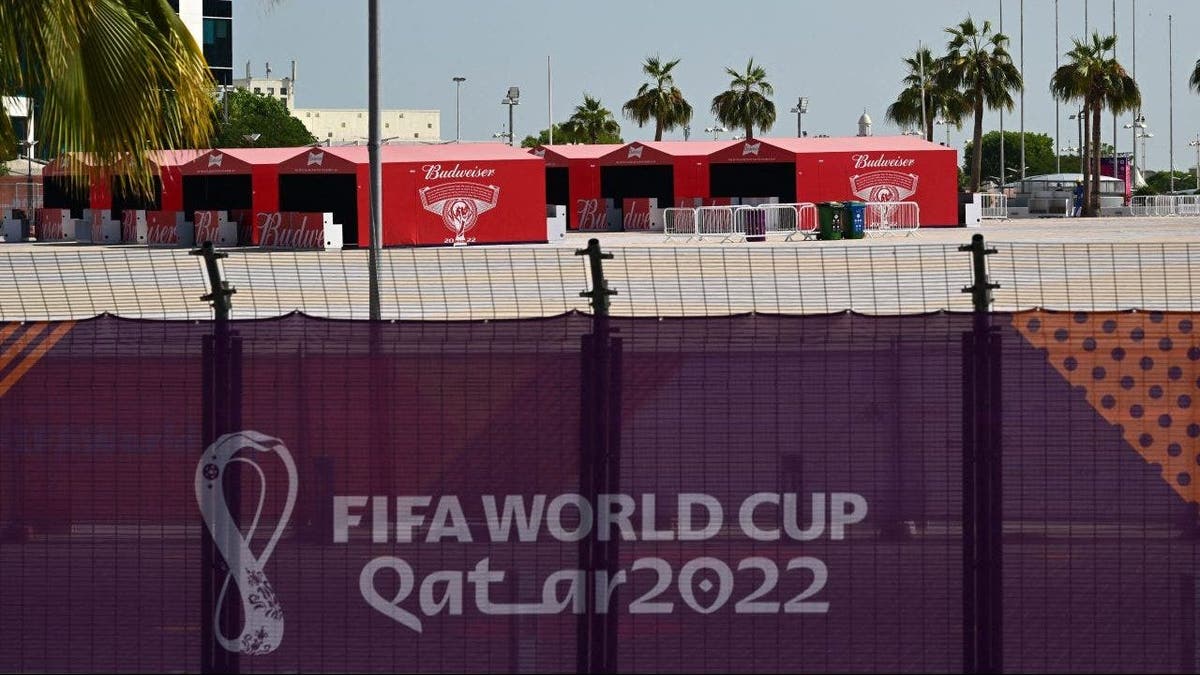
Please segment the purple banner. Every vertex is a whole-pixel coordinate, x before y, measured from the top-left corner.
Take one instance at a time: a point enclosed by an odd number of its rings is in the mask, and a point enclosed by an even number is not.
[[[961,671],[963,667],[962,336],[972,317],[939,313],[893,319],[854,315],[612,320],[620,366],[612,422],[620,442],[609,493],[591,495],[582,485],[581,401],[596,401],[581,375],[590,318],[578,314],[537,321],[383,324],[373,351],[370,324],[291,317],[233,324],[241,346],[241,427],[205,448],[200,433],[205,390],[200,346],[212,325],[99,318],[75,323],[0,325],[0,667],[6,671],[196,671],[202,645],[201,534],[213,533],[225,582],[219,601],[236,607],[237,627],[217,632],[217,648],[238,654],[241,671],[575,671],[582,616],[613,616],[618,671]],[[1177,671],[1195,664],[1200,428],[1192,399],[1200,394],[1200,351],[1190,315],[1030,313],[996,317],[1003,340],[1004,667],[1013,671]],[[581,543],[614,541],[619,549],[608,570],[581,564]],[[230,475],[239,475],[240,495],[230,495]]]

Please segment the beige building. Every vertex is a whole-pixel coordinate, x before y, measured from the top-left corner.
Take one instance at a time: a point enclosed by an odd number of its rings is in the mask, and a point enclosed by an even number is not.
[[[329,145],[351,145],[366,144],[369,132],[366,109],[334,108],[295,108],[296,61],[292,61],[290,75],[282,78],[274,77],[270,65],[266,63],[265,76],[253,76],[250,63],[246,63],[245,77],[233,80],[233,86],[282,100],[293,115],[299,119],[319,142]],[[440,142],[440,110],[427,110],[396,109],[382,111],[381,130],[384,142]]]

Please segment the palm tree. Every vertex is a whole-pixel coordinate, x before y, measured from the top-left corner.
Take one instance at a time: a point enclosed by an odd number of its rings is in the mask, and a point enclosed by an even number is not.
[[[1051,93],[1061,100],[1081,100],[1089,133],[1085,133],[1085,200],[1088,215],[1098,215],[1100,202],[1100,121],[1102,111],[1107,107],[1117,114],[1138,108],[1141,104],[1140,92],[1136,83],[1120,63],[1111,54],[1115,53],[1117,39],[1116,35],[1103,36],[1095,32],[1089,41],[1073,40],[1074,46],[1067,54],[1068,62],[1057,69],[1051,79]]]
[[[726,68],[726,72],[731,78],[730,89],[714,97],[712,101],[711,111],[717,121],[726,126],[744,129],[746,139],[752,138],[754,127],[766,130],[773,126],[776,119],[775,105],[768,97],[773,95],[773,87],[766,79],[765,69],[755,65],[751,57],[744,73],[740,73],[731,68]]]
[[[950,124],[961,126],[963,118],[970,109],[970,103],[948,75],[944,59],[935,59],[928,48],[920,48],[911,56],[903,60],[909,71],[902,80],[904,88],[886,111],[886,117],[901,127],[924,125],[925,139],[933,143],[934,120],[940,117]],[[924,111],[922,107],[922,92],[924,92]]]
[[[1200,59],[1198,59],[1190,78],[1190,85],[1200,94]]]
[[[1011,92],[1023,90],[1022,76],[1007,51],[1008,38],[1004,34],[992,32],[990,20],[980,27],[969,17],[957,26],[945,29],[951,37],[948,43],[948,54],[944,57],[947,79],[957,88],[961,88],[974,112],[973,151],[970,186],[972,192],[978,191],[981,177],[983,118],[985,108],[1013,110],[1014,104]]]
[[[156,171],[148,156],[151,149],[206,147],[213,129],[214,84],[202,53],[175,11],[163,0],[6,0],[0,4],[0,81],[6,92],[30,95],[37,103],[41,146],[52,152],[76,151],[90,153],[100,166],[122,165],[126,185],[138,191],[150,191]],[[13,129],[8,117],[0,114],[0,140],[13,140]]]
[[[612,112],[605,108],[598,99],[591,97],[585,93],[584,102],[576,107],[573,114],[563,125],[569,134],[593,144],[599,143],[604,136],[620,136],[620,126],[613,117]]]
[[[637,95],[625,103],[622,109],[624,115],[642,127],[652,119],[655,123],[655,141],[661,141],[663,132],[690,123],[694,111],[675,85],[671,71],[679,63],[678,59],[663,63],[658,56],[648,57],[642,67],[643,71],[653,82],[643,83],[638,90]]]

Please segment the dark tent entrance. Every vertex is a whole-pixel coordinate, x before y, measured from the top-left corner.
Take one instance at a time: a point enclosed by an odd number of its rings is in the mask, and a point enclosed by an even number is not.
[[[124,210],[139,210],[156,211],[161,210],[162,182],[160,177],[154,176],[152,190],[149,194],[142,194],[126,185],[123,179],[116,177],[111,178],[112,210],[112,218],[119,221],[122,217]]]
[[[90,189],[86,179],[63,175],[44,175],[43,180],[43,204],[44,208],[66,209],[70,210],[70,217],[78,219],[83,217],[83,210],[90,208]]]
[[[568,169],[565,167],[546,168],[546,196],[547,204],[558,205],[570,205],[569,190]]]
[[[796,168],[793,162],[779,162],[777,163],[723,163],[710,165],[710,187],[712,197],[762,198],[777,197],[780,203],[796,203]]]
[[[613,199],[614,208],[621,209],[624,198],[657,198],[659,208],[673,206],[674,192],[674,180],[673,167],[669,165],[640,165],[638,166],[609,166],[601,167],[601,197]]]
[[[280,211],[293,212],[333,212],[333,223],[343,225],[344,246],[358,246],[358,194],[357,177],[353,174],[284,174],[279,177],[280,197]]]
[[[183,176],[183,198],[185,219],[190,220],[196,210],[252,210],[252,182],[250,174],[224,174],[222,175]]]

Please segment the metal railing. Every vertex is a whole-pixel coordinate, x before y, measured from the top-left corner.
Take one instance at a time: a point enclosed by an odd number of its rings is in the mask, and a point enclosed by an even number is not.
[[[1008,195],[997,193],[984,193],[979,195],[981,197],[982,219],[987,220],[1006,220],[1009,218],[1008,209]]]
[[[1135,216],[1156,216],[1160,217],[1181,216],[1200,216],[1200,195],[1153,195],[1149,196],[1134,196],[1131,201],[1131,213]]]
[[[864,232],[869,235],[901,232],[910,235],[917,231],[920,226],[920,212],[919,205],[915,202],[867,202],[864,219]]]
[[[702,240],[716,237],[723,241],[729,241],[734,233],[734,216],[735,206],[703,206],[696,209],[696,238]]]
[[[696,236],[697,228],[697,214],[694,208],[671,207],[663,209],[665,241],[680,239],[687,241]]]

